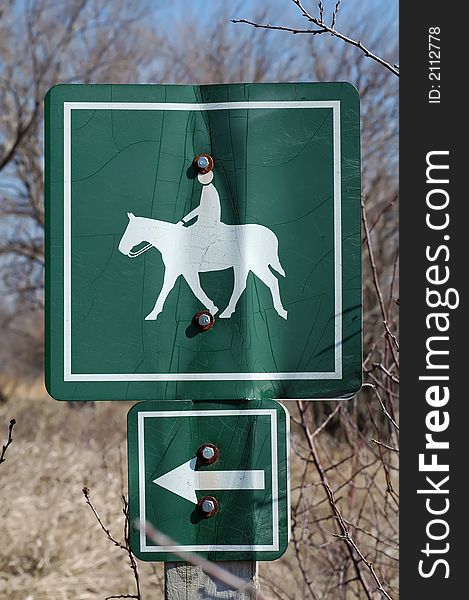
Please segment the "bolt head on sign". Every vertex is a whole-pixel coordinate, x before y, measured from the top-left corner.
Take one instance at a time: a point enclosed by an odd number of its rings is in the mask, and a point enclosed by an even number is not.
[[[202,504],[202,508],[204,512],[209,513],[213,511],[215,507],[215,505],[214,501],[210,499],[206,499]]]
[[[209,323],[210,325],[210,316],[204,313],[200,317],[199,315],[198,321],[199,323],[202,327],[206,327]]]
[[[46,237],[46,386],[52,397],[65,400],[151,400],[297,398],[350,398],[361,386],[361,277],[359,100],[356,90],[347,83],[307,83],[303,84],[230,84],[207,86],[127,85],[60,85],[50,89],[45,101]],[[192,319],[202,312],[213,319],[207,326]]]
[[[204,464],[212,464],[218,460],[219,452],[218,448],[212,444],[204,444],[198,449],[197,454],[198,459]]]
[[[213,448],[209,447],[205,447],[202,451],[202,454],[205,459],[208,460],[214,457],[214,452]]]
[[[200,499],[197,505],[198,507],[199,505],[203,513],[208,519],[218,512],[219,505],[217,499],[211,496],[207,496]]]
[[[271,400],[254,400],[250,402],[145,402],[135,404],[128,413],[128,446],[130,539],[132,550],[139,559],[151,561],[181,561],[176,551],[191,551],[213,560],[275,560],[285,552],[289,537],[289,416],[282,404]],[[165,545],[158,545],[143,528],[136,525],[144,521],[169,539]],[[214,445],[218,451],[218,461],[208,464],[197,459],[202,449]]]
[[[193,317],[193,322],[200,331],[208,331],[213,327],[215,322],[215,318],[207,311],[200,311]]]
[[[199,154],[194,160],[195,165],[197,169],[200,173],[205,174],[211,171],[214,167],[214,162],[213,158],[209,155],[205,154]]]

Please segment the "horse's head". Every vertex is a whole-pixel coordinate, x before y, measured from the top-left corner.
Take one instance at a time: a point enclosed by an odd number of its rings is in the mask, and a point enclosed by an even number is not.
[[[122,253],[127,256],[131,256],[132,252],[132,248],[140,244],[143,240],[141,231],[139,231],[138,222],[138,218],[132,212],[127,213],[129,221],[125,231],[119,243],[118,250]]]

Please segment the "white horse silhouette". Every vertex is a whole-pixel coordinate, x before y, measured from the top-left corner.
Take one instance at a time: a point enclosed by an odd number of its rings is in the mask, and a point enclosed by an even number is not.
[[[281,318],[287,319],[287,312],[284,308],[281,301],[278,282],[268,265],[283,276],[286,276],[278,258],[278,241],[276,236],[270,229],[258,224],[226,225],[220,221],[208,227],[200,227],[196,224],[188,227],[178,224],[137,216],[132,213],[127,213],[129,221],[118,247],[120,252],[132,258],[153,247],[160,251],[165,268],[164,282],[153,309],[146,317],[146,320],[156,320],[163,309],[164,302],[179,276],[183,276],[194,294],[211,314],[215,315],[218,309],[200,286],[199,273],[234,268],[234,288],[228,305],[219,318],[229,318],[234,313],[238,300],[245,289],[248,275],[251,271],[270,288],[274,307]],[[143,242],[147,242],[146,246],[135,252],[131,249]]]

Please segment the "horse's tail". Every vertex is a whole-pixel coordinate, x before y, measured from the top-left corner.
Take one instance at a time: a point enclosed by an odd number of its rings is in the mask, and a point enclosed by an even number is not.
[[[285,272],[280,262],[278,255],[278,243],[276,243],[275,246],[275,251],[273,259],[269,262],[270,266],[281,275],[284,277],[286,276]]]

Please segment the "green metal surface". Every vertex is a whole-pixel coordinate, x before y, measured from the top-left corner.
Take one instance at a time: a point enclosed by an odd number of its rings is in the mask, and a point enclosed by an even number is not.
[[[133,526],[131,532],[131,548],[139,559],[153,561],[184,560],[179,556],[174,554],[174,550],[195,552],[212,560],[274,560],[282,555],[287,547],[289,535],[289,472],[288,457],[289,417],[284,407],[274,400],[255,400],[248,402],[205,403],[201,402],[144,402],[134,405],[128,415],[129,518]],[[197,500],[206,495],[213,495],[219,503],[219,511],[208,519],[190,500],[154,482],[195,457],[198,449],[205,443],[212,443],[219,449],[219,457],[217,463],[206,465],[196,462],[195,472],[223,474],[229,471],[259,471],[263,473],[263,489],[197,489]],[[144,532],[140,533],[135,523],[148,522],[157,530],[171,539],[168,545],[159,546]],[[185,484],[184,477],[176,475],[175,484]]]
[[[359,100],[356,90],[347,83],[305,84],[239,84],[204,86],[128,85],[63,85],[52,88],[46,98],[46,384],[50,395],[61,400],[175,399],[348,398],[361,386],[361,274]],[[222,222],[227,225],[259,224],[269,229],[278,240],[278,258],[286,276],[270,268],[289,318],[280,317],[267,286],[251,272],[232,318],[218,318],[228,304],[234,286],[233,268],[200,273],[200,286],[219,309],[213,330],[195,335],[191,321],[195,313],[204,308],[182,276],[177,279],[157,320],[145,321],[162,287],[166,268],[156,247],[133,259],[119,252],[119,244],[129,223],[128,214],[175,224],[200,204],[202,186],[190,168],[195,154],[207,152],[215,159],[214,183],[220,198]]]

